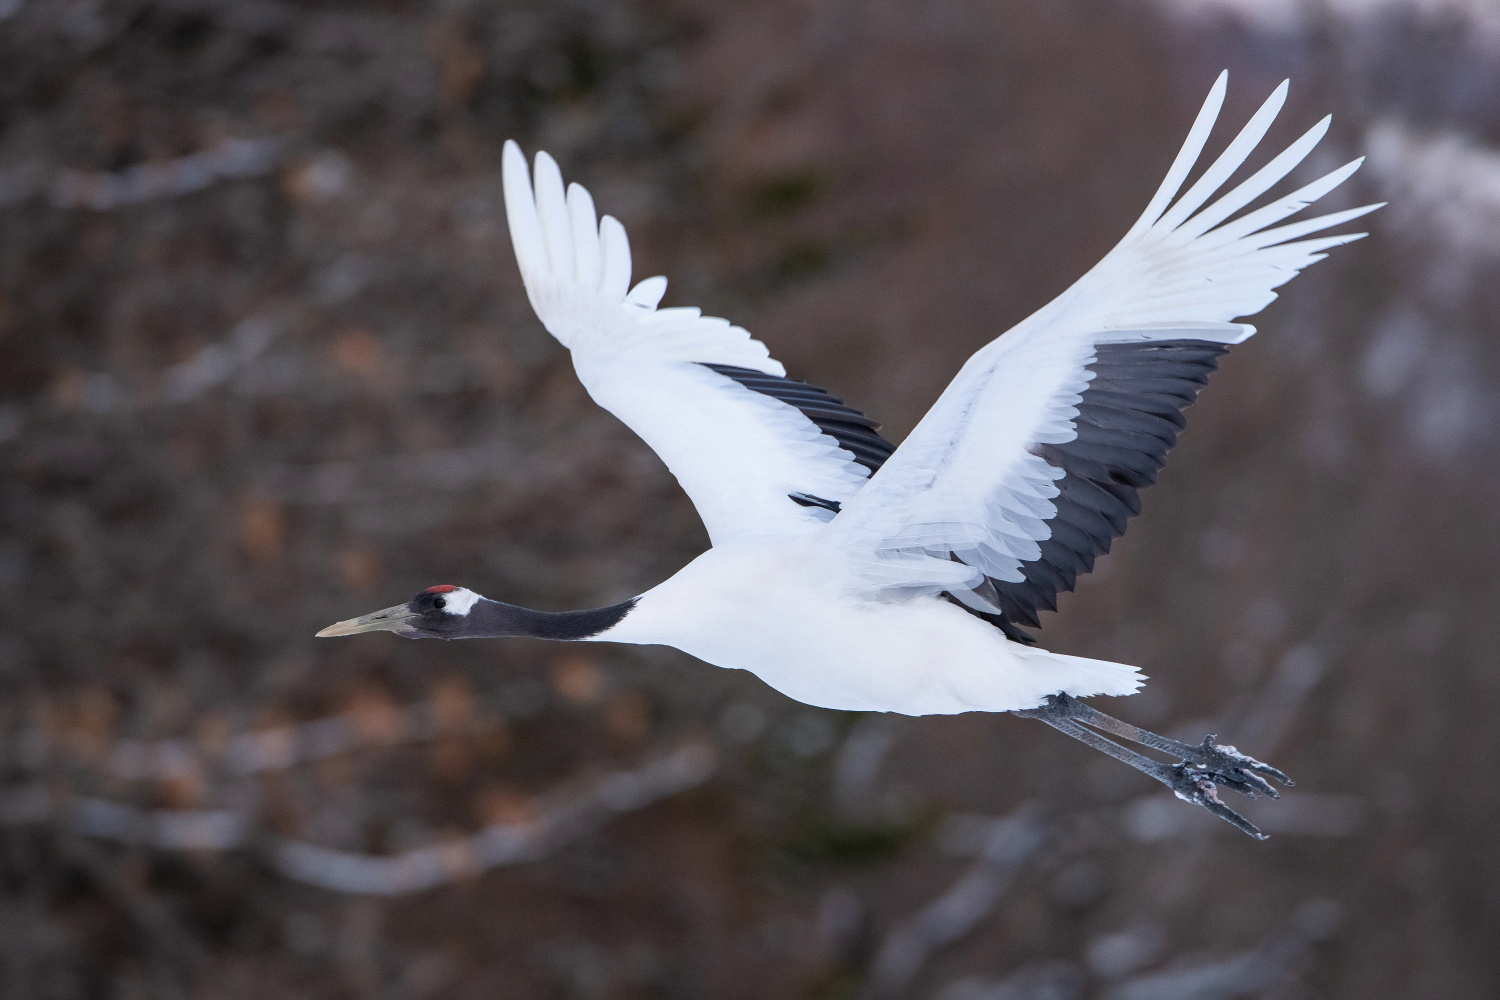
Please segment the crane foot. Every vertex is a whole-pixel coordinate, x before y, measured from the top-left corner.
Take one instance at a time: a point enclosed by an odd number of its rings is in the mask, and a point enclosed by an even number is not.
[[[1256,839],[1267,839],[1264,833],[1218,798],[1219,785],[1253,798],[1261,794],[1278,799],[1279,794],[1268,778],[1287,786],[1294,784],[1284,772],[1244,754],[1233,746],[1216,744],[1214,735],[1207,735],[1201,744],[1186,744],[1148,731],[1109,716],[1066,694],[1050,695],[1042,707],[1014,712],[1022,717],[1035,718],[1131,766],[1166,785],[1180,799],[1200,806]],[[1166,764],[1110,740],[1093,730],[1102,731],[1179,758],[1176,764]]]

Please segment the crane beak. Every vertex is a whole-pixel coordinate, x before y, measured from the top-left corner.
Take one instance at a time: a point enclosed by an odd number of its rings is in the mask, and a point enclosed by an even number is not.
[[[316,637],[333,637],[380,630],[403,631],[410,628],[411,610],[406,604],[402,604],[334,624],[316,633]]]

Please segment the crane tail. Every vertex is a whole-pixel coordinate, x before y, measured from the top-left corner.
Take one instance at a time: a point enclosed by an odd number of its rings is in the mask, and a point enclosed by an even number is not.
[[[1035,647],[1019,647],[1018,654],[1022,659],[1031,661],[1039,676],[1045,676],[1050,689],[1047,693],[1063,693],[1078,697],[1103,696],[1124,696],[1136,693],[1148,678],[1136,667],[1126,664],[1055,653]]]

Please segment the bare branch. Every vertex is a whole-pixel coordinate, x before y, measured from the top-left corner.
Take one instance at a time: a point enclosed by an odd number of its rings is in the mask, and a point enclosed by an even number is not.
[[[617,772],[595,782],[583,793],[544,798],[537,816],[528,822],[491,825],[476,833],[445,843],[388,856],[339,851],[296,840],[273,840],[270,853],[271,865],[287,878],[341,892],[374,895],[396,895],[414,892],[473,875],[490,868],[536,860],[591,832],[616,815],[639,809],[705,782],[716,767],[715,753],[706,744],[687,744],[637,770]],[[146,810],[101,798],[54,799],[45,786],[38,784],[0,790],[0,824],[53,823],[73,833],[168,850],[227,850],[255,845],[258,833],[252,818],[231,810]]]
[[[337,851],[298,841],[279,841],[273,848],[272,857],[275,868],[288,878],[340,892],[376,895],[401,895],[472,876],[488,868],[536,860],[593,830],[616,814],[631,811],[703,783],[714,770],[714,751],[702,744],[690,744],[634,772],[619,772],[599,782],[586,794],[545,807],[531,823],[495,825],[461,839],[388,857]]]
[[[125,739],[115,742],[103,759],[105,770],[123,780],[168,780],[190,773],[206,773],[220,763],[231,775],[246,776],[289,769],[300,764],[325,759],[369,747],[383,747],[424,742],[451,730],[436,702],[426,701],[405,706],[383,703],[365,711],[355,710],[306,722],[238,733],[227,741],[220,760],[184,739],[143,740]],[[469,731],[484,727],[471,723]]]
[[[967,977],[954,982],[937,993],[937,1000],[1073,1000],[1083,994],[1086,976],[1077,966],[1065,961],[1056,961],[1027,966],[997,981],[973,977]]]
[[[991,822],[979,860],[941,896],[887,935],[875,958],[871,976],[871,990],[878,997],[895,997],[911,984],[932,952],[961,938],[993,911],[1019,871],[1046,840],[1046,827],[1028,806],[1007,817]]]
[[[1336,929],[1339,918],[1337,906],[1328,900],[1312,900],[1299,908],[1289,929],[1268,939],[1255,948],[1216,960],[1198,962],[1131,979],[1112,988],[1104,994],[1105,1000],[1229,1000],[1250,995],[1267,988],[1294,971],[1296,965],[1313,944],[1328,937]]]
[[[230,138],[208,150],[157,163],[140,163],[119,171],[105,172],[62,171],[50,186],[49,199],[57,208],[86,208],[103,211],[148,200],[177,197],[199,191],[219,180],[265,176],[276,168],[282,159],[281,144],[276,140]]]

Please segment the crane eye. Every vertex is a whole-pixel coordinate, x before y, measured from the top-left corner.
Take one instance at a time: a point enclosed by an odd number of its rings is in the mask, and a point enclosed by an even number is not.
[[[436,597],[432,605],[437,609],[443,609],[446,605],[446,599],[442,597]]]

